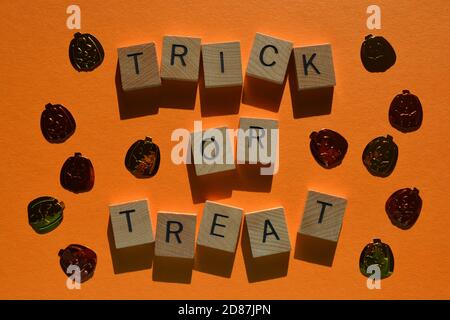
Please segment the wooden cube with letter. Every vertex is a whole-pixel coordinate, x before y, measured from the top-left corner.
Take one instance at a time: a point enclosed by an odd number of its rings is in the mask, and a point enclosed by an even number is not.
[[[242,209],[236,207],[225,205],[210,201],[206,201],[204,208],[197,241],[198,245],[231,253],[235,253],[239,235],[243,212]]]
[[[200,56],[201,48],[201,39],[193,37],[169,36],[165,36],[163,39],[163,44],[161,64],[161,78],[167,80],[190,81],[194,82],[198,81],[199,75]]]
[[[116,249],[118,249],[140,245],[154,242],[151,220],[149,214],[147,200],[140,200],[121,204],[111,205],[109,207],[110,216],[114,238]]]
[[[156,50],[154,43],[147,43],[128,47],[118,48],[118,56],[122,89],[126,92],[127,91],[156,87],[161,85]]]

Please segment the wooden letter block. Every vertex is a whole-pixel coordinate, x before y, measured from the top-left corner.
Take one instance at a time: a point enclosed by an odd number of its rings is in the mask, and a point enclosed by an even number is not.
[[[239,42],[229,42],[225,43],[219,43],[202,45],[202,53],[204,74],[205,84],[205,88],[230,87],[237,86],[241,86],[243,82],[242,75],[241,54]]]
[[[277,208],[248,213],[245,216],[252,255],[255,258],[272,255],[280,253],[290,252],[291,248],[284,212],[284,208],[281,207]]]
[[[123,91],[128,91],[147,88],[156,87],[161,85],[161,80],[159,74],[158,64],[155,43],[149,43],[147,44],[137,45],[129,47],[119,48],[118,50],[118,54],[121,82]]]
[[[239,235],[243,212],[242,209],[209,201],[206,201],[203,212],[203,215],[197,240],[197,244],[203,246],[215,249],[232,253],[236,251],[237,242]]]
[[[116,249],[119,249],[154,242],[152,227],[148,207],[147,200],[140,200],[137,201],[114,205],[109,206],[110,217],[113,231]]]
[[[186,214],[166,212],[158,212],[156,233],[155,256],[164,257],[180,258],[193,259],[194,257],[195,238],[196,226],[196,214]]]
[[[235,169],[233,145],[227,127],[220,127],[222,128],[209,129],[202,131],[191,133],[191,143],[193,159],[196,175],[199,176],[213,173],[226,171]]]
[[[201,46],[201,38],[170,36],[165,36],[163,39],[162,60],[161,65],[161,79],[171,80],[190,81],[194,82],[198,81],[199,73],[200,56]]]
[[[246,74],[251,77],[257,78],[278,84],[283,84],[293,45],[291,42],[259,33],[257,33],[255,37],[248,64]]]
[[[299,235],[304,235],[334,242],[337,242],[339,237],[343,221],[343,218],[347,202],[346,199],[341,198],[313,191],[309,191],[304,211],[302,222],[298,231]]]
[[[278,128],[278,121],[269,119],[247,118],[241,118],[239,124],[237,148],[237,157],[238,163],[260,163],[267,164],[275,159],[278,140],[278,131],[271,131]]]
[[[328,44],[324,44],[325,45],[310,46],[294,48],[294,55],[296,74],[296,78],[298,90],[332,87],[336,85],[331,46]]]

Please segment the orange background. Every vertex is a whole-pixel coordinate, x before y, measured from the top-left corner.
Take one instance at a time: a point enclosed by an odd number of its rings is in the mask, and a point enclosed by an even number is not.
[[[360,45],[367,33],[365,8],[373,1],[131,1],[77,1],[82,13],[82,31],[97,35],[105,50],[105,61],[92,73],[77,73],[68,62],[68,46],[74,32],[66,27],[68,1],[2,1],[0,87],[2,105],[0,133],[1,152],[0,281],[0,298],[73,298],[223,299],[450,298],[448,188],[449,180],[449,84],[450,21],[447,1],[376,1],[382,9],[382,30],[373,32],[385,36],[397,52],[397,63],[385,73],[371,74],[363,69],[359,56]],[[151,269],[114,275],[107,233],[109,214],[107,205],[148,197],[154,227],[158,210],[198,213],[200,218],[204,199],[211,199],[243,208],[245,212],[284,205],[293,248],[307,193],[309,188],[346,197],[348,204],[333,266],[327,267],[296,260],[292,249],[287,276],[271,280],[249,283],[240,242],[231,278],[220,277],[194,270],[190,284],[153,281]],[[201,36],[203,43],[240,40],[244,72],[255,32],[261,32],[293,41],[295,46],[330,42],[332,46],[337,83],[334,93],[331,115],[295,118],[288,84],[284,91],[279,109],[261,108],[242,103],[238,114],[202,117],[199,93],[193,109],[160,107],[155,114],[121,120],[115,83],[118,47],[155,41],[160,61],[162,37],[167,34]],[[280,129],[280,170],[269,185],[266,180],[242,181],[241,176],[211,178],[203,184],[189,174],[185,165],[175,166],[170,159],[170,152],[175,143],[169,139],[175,128],[193,129],[193,121],[202,119],[204,128],[225,125],[236,129],[240,116],[278,118]],[[394,276],[382,281],[382,290],[367,290],[365,278],[359,273],[358,262],[361,249],[376,236],[391,246],[395,256]],[[59,266],[58,250],[72,243],[80,243],[93,248],[99,256],[94,278],[83,284],[81,290],[67,290],[65,277]],[[325,170],[316,164],[309,151],[309,133],[320,128],[331,128],[341,133],[349,141],[349,151],[342,165],[332,170]],[[412,229],[404,231],[392,226],[384,211],[384,203],[391,193],[399,188],[416,186],[424,202],[421,217]],[[123,160],[129,145],[150,134],[163,152],[161,166],[157,176],[146,180],[135,179],[124,167]],[[391,134],[399,147],[399,160],[392,175],[384,179],[371,176],[362,164],[361,155],[366,144],[376,136]],[[406,88],[419,97],[424,109],[423,126],[414,133],[404,134],[392,128],[386,118],[391,99]],[[59,146],[48,143],[40,132],[39,116],[47,102],[60,103],[69,108],[77,122],[76,134]],[[59,185],[59,173],[64,160],[78,150],[92,160],[97,176],[92,192],[76,195],[65,190]],[[57,229],[46,235],[37,235],[28,224],[26,208],[30,200],[43,195],[52,195],[65,202],[64,221]]]

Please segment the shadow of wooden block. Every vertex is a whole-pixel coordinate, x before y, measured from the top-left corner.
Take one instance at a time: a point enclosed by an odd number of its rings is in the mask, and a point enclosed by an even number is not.
[[[245,76],[244,86],[242,98],[242,103],[262,108],[271,111],[278,112],[283,94],[287,77],[287,75],[282,85],[266,81],[261,79]]]
[[[159,106],[162,108],[190,109],[194,109],[197,93],[197,82],[190,82],[186,81],[172,80],[162,79],[161,93],[161,97]]]
[[[194,264],[194,259],[189,259],[169,257],[155,256],[152,277],[153,281],[165,282],[178,283],[183,283],[187,284],[191,283],[193,266]]]
[[[231,276],[235,258],[235,252],[233,253],[215,249],[200,245],[197,245],[195,261],[195,265],[194,269],[198,271],[215,275],[220,276],[226,278],[230,278]]]
[[[334,258],[337,245],[337,242],[322,239],[302,234],[297,234],[295,253],[294,258],[297,259],[313,263],[331,267],[333,263]]]

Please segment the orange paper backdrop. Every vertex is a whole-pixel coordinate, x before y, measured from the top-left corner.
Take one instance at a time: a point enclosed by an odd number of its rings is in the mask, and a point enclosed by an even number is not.
[[[396,49],[397,63],[385,73],[371,74],[363,69],[359,56],[360,45],[367,33],[365,11],[370,1],[136,1],[81,1],[82,31],[97,35],[105,50],[105,61],[92,73],[77,73],[68,62],[68,46],[74,32],[66,27],[68,1],[2,1],[0,87],[2,103],[0,134],[1,147],[0,286],[0,298],[35,298],[216,299],[417,298],[450,298],[448,189],[449,179],[449,77],[450,27],[447,1],[376,1],[382,10],[382,30],[373,33],[385,36]],[[259,282],[249,282],[239,242],[231,278],[225,278],[194,270],[190,284],[153,281],[152,269],[114,274],[108,238],[108,204],[148,198],[154,227],[158,210],[165,210],[197,213],[199,222],[205,198],[241,207],[247,212],[282,205],[285,209],[291,241],[293,248],[308,189],[344,196],[349,200],[332,268],[296,260],[292,249],[287,276]],[[240,40],[244,72],[255,32],[261,32],[293,41],[295,46],[330,42],[332,46],[337,83],[330,115],[295,118],[288,84],[285,88],[279,109],[261,108],[242,103],[238,114],[203,117],[199,93],[194,108],[159,108],[153,114],[121,120],[115,83],[118,47],[155,41],[160,61],[162,37],[167,34],[200,36],[203,43]],[[203,120],[204,127],[227,126],[235,129],[241,116],[274,118],[280,121],[280,170],[272,181],[262,180],[244,181],[240,175],[224,178],[208,178],[205,184],[191,176],[185,165],[174,165],[170,159],[172,131],[177,128],[193,130],[193,120]],[[376,236],[392,246],[395,257],[394,275],[382,282],[382,290],[368,290],[358,267],[359,253]],[[94,278],[83,284],[81,290],[67,290],[57,253],[71,242],[92,247],[98,253],[98,264]],[[348,139],[349,150],[342,166],[326,171],[314,162],[309,150],[309,133],[320,128],[333,128]],[[423,200],[422,213],[416,225],[408,231],[402,231],[391,224],[384,211],[384,203],[392,192],[403,187],[418,187]],[[129,145],[149,134],[161,147],[162,161],[158,174],[151,179],[137,180],[125,170],[123,160]],[[371,176],[362,164],[361,153],[371,138],[391,134],[399,147],[399,160],[392,175],[384,179]],[[420,97],[424,110],[423,126],[415,133],[403,134],[389,126],[387,112],[392,98],[406,88]],[[59,185],[59,172],[64,160],[77,150],[92,160],[97,175],[92,192],[76,195],[65,190]],[[47,102],[63,104],[70,109],[77,122],[76,132],[67,142],[57,145],[49,144],[40,133],[39,116]],[[26,208],[30,200],[43,195],[52,195],[65,202],[64,221],[57,229],[47,235],[37,235],[28,224]]]

